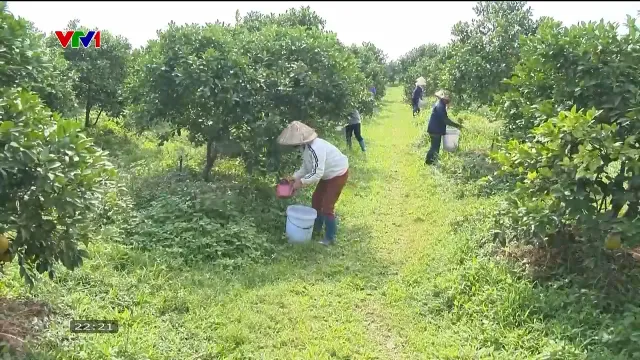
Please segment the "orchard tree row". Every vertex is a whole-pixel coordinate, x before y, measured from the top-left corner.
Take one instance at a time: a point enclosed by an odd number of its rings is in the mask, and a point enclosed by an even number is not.
[[[626,33],[621,36],[616,23],[591,22],[565,26],[551,18],[533,19],[531,10],[524,1],[479,2],[474,9],[477,16],[471,23],[461,22],[452,28],[453,40],[446,46],[424,45],[410,52],[397,62],[397,71],[409,97],[417,76],[424,76],[427,80],[427,95],[439,87],[452,90],[457,106],[490,106],[503,124],[502,145],[491,156],[501,170],[497,176],[515,187],[498,218],[499,229],[497,233],[502,240],[530,239],[539,244],[556,245],[579,242],[601,245],[608,233],[610,248],[615,248],[619,237],[625,246],[637,246],[640,241],[640,33],[635,18],[628,16]]]
[[[349,112],[357,108],[364,115],[371,114],[376,100],[383,96],[386,83],[385,55],[371,43],[350,47],[340,43],[335,34],[325,30],[324,21],[308,8],[294,9],[279,15],[252,12],[243,17],[236,13],[236,24],[179,25],[171,23],[143,48],[132,50],[128,40],[101,28],[101,48],[62,48],[55,34],[42,34],[30,23],[9,13],[4,2],[0,2],[0,146],[0,204],[0,233],[10,240],[8,250],[0,246],[2,259],[16,258],[25,281],[32,282],[34,272],[52,275],[56,261],[71,269],[80,265],[87,254],[78,244],[89,240],[96,210],[104,205],[105,188],[112,185],[116,174],[105,153],[86,136],[86,129],[95,125],[104,114],[119,119],[134,130],[169,129],[162,138],[185,133],[194,144],[207,146],[202,175],[206,179],[220,156],[240,158],[250,173],[273,174],[285,159],[274,139],[291,120],[303,120],[322,132],[344,123]],[[76,21],[70,21],[69,30],[89,30]],[[377,98],[373,100],[369,88],[377,87]]]

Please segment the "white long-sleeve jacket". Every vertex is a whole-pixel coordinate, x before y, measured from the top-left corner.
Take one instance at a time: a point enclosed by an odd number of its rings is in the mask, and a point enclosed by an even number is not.
[[[338,176],[342,175],[347,171],[349,166],[347,157],[336,147],[323,139],[317,138],[310,143],[303,146],[303,163],[301,168],[294,173],[294,177],[301,180],[304,185],[314,184],[318,182],[322,179],[326,180]]]

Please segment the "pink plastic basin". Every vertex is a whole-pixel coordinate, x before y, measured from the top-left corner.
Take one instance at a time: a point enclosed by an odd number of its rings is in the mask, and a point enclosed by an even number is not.
[[[279,198],[288,198],[292,196],[293,196],[294,191],[293,186],[289,181],[285,180],[281,180],[279,184],[276,187],[276,196]]]

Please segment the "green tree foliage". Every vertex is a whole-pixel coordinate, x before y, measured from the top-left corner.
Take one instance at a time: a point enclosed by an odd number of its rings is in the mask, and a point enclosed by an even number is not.
[[[616,25],[609,23],[583,23],[569,27],[548,19],[542,23],[537,34],[521,40],[522,58],[512,78],[506,82],[509,91],[497,99],[508,135],[515,138],[504,150],[494,155],[506,173],[515,174],[519,184],[518,191],[510,200],[512,218],[509,226],[516,224],[518,229],[534,229],[538,238],[548,238],[549,234],[576,224],[597,236],[603,231],[621,231],[624,235],[623,240],[633,243],[637,236],[640,195],[640,171],[638,135],[640,131],[640,73],[637,68],[640,57],[640,33],[634,18],[628,17],[628,34],[619,36]],[[584,114],[576,112],[575,108],[595,108],[600,110]],[[573,107],[571,112],[564,112]]]
[[[68,70],[67,62],[56,52],[48,50],[44,45],[44,36],[37,31],[27,20],[15,17],[7,11],[5,2],[0,2],[0,43],[2,47],[0,51],[0,61],[3,65],[0,74],[0,87],[21,87],[37,93],[43,101],[50,109],[65,115],[71,115],[76,107],[72,86],[74,79],[74,74]]]
[[[242,157],[249,171],[272,171],[279,167],[281,155],[275,139],[287,122],[296,119],[304,120],[319,130],[328,129],[344,119],[350,110],[357,107],[365,114],[372,112],[372,103],[367,94],[366,78],[358,71],[357,59],[339,42],[334,34],[307,27],[266,24],[256,27],[251,23],[245,26],[242,21],[234,27],[221,24],[177,26],[173,24],[165,31],[159,34],[159,40],[150,43],[144,54],[145,69],[140,80],[139,97],[144,102],[143,117],[149,122],[165,121],[174,124],[175,130],[188,129],[190,138],[194,143],[207,145],[207,159],[203,174],[207,177],[219,154]]]
[[[302,27],[309,30],[314,30],[325,31],[326,21],[315,13],[309,6],[297,9],[292,8],[281,14],[265,14],[254,11],[247,13],[244,17],[240,17],[239,11],[236,14],[236,25],[244,27],[252,31],[257,31],[266,26],[273,25],[283,27]]]
[[[366,42],[361,45],[362,46],[352,45],[350,49],[358,60],[360,70],[364,75],[370,85],[368,87],[374,86],[376,89],[376,101],[384,98],[387,81],[386,56],[383,51],[370,42]]]
[[[51,34],[46,41],[51,49],[61,52],[70,65],[78,75],[73,87],[78,100],[85,111],[85,127],[90,127],[96,123],[103,112],[113,117],[119,117],[125,109],[125,95],[123,89],[123,85],[127,76],[127,64],[131,48],[128,40],[120,36],[114,36],[107,31],[101,30],[101,48],[95,48],[91,46],[87,48],[80,47],[75,49],[70,46],[62,49],[55,34]],[[68,24],[68,30],[81,30],[86,32],[91,29],[80,26],[77,19]],[[95,121],[91,121],[90,116],[93,108],[99,111]]]
[[[390,61],[386,64],[386,76],[388,80],[390,83],[395,84],[399,79],[401,75],[401,74],[398,62],[394,60]]]
[[[64,81],[66,61],[46,49],[41,35],[35,32],[25,20],[15,18],[2,9],[0,27],[0,59],[6,66],[0,67],[0,77],[2,84],[0,91],[0,150],[0,208],[0,233],[7,233],[12,240],[10,251],[17,256],[21,274],[28,284],[32,284],[34,272],[42,273],[47,272],[53,277],[53,266],[58,261],[70,269],[80,266],[87,252],[79,247],[79,243],[88,241],[91,228],[91,214],[98,204],[103,186],[114,173],[103,152],[92,145],[92,141],[82,134],[76,122],[62,119],[44,106],[38,96],[43,96],[46,105],[63,112],[73,106],[70,83]]]
[[[401,78],[401,82],[404,86],[404,93],[406,101],[410,102],[413,91],[415,87],[415,80],[421,76],[426,79],[425,96],[431,96],[441,87],[445,80],[444,79],[446,75],[444,66],[447,52],[446,47],[441,47],[437,45],[429,45],[428,50],[423,57],[417,59],[414,65],[405,72]]]
[[[17,254],[21,274],[27,283],[32,283],[34,269],[39,273],[47,272],[53,277],[53,264],[58,261],[71,270],[82,264],[82,257],[86,257],[87,251],[78,247],[79,242],[88,243],[91,226],[91,212],[97,208],[103,183],[115,173],[101,151],[92,145],[92,141],[83,135],[79,125],[75,121],[61,119],[42,106],[37,96],[26,91],[2,88],[0,95],[0,146],[5,150],[0,155],[0,204],[3,210],[0,216],[0,233],[14,233],[11,251]]]
[[[510,141],[504,150],[493,155],[494,159],[503,166],[501,174],[512,175],[518,183],[515,190],[509,197],[499,219],[506,239],[528,239],[558,246],[558,241],[575,240],[574,226],[582,230],[581,238],[601,244],[604,232],[621,232],[629,245],[638,244],[639,222],[637,218],[637,202],[639,193],[637,187],[640,183],[639,178],[635,173],[640,167],[640,151],[634,137],[618,138],[620,127],[615,124],[596,124],[597,111],[593,110],[586,113],[576,111],[575,107],[570,111],[564,111],[533,129],[530,134],[535,137],[527,142]]]
[[[289,28],[274,25],[257,32],[246,31],[240,27],[235,30],[236,42],[258,73],[259,79],[264,79],[253,110],[257,114],[267,114],[269,121],[248,124],[250,130],[240,137],[243,150],[242,156],[249,170],[275,171],[281,168],[280,164],[282,148],[274,142],[281,130],[293,119],[302,119],[313,127],[321,131],[329,131],[342,122],[355,107],[364,115],[372,115],[373,107],[365,75],[358,70],[358,59],[349,52],[338,40],[335,34],[306,29],[301,27]],[[256,152],[256,148],[264,150]]]
[[[240,130],[251,106],[253,88],[250,84],[253,70],[247,66],[247,60],[233,50],[233,38],[229,27],[221,24],[212,24],[204,27],[197,25],[178,26],[172,23],[167,30],[159,33],[159,40],[150,43],[146,50],[144,71],[140,98],[144,105],[143,111],[151,123],[162,121],[172,123],[177,131],[188,128],[191,142],[200,145],[206,143],[207,147],[204,177],[208,177],[211,169],[220,152],[230,145],[231,133]]]
[[[470,23],[466,22],[459,22],[453,27],[452,32],[453,39],[449,47],[450,58],[447,62],[446,72],[450,75],[448,81],[442,86],[454,92],[457,104],[467,105],[472,103],[485,104],[492,102],[493,94],[501,92],[501,81],[509,77],[520,57],[519,42],[520,36],[535,33],[536,24],[532,17],[531,9],[527,6],[525,1],[480,2],[474,7],[477,18]]]
[[[426,58],[432,58],[436,56],[440,51],[440,46],[436,44],[425,44],[413,49],[403,56],[397,61],[398,70],[400,74],[405,74],[418,63],[421,59]]]

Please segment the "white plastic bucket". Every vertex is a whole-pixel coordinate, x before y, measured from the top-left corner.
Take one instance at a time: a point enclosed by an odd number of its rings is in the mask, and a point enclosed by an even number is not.
[[[456,150],[458,146],[460,132],[459,129],[454,128],[450,128],[448,127],[446,131],[446,133],[443,137],[443,149],[448,152],[452,152]]]
[[[311,240],[315,220],[317,216],[317,211],[313,208],[301,205],[291,205],[287,207],[286,234],[290,243],[298,243],[307,242]]]

